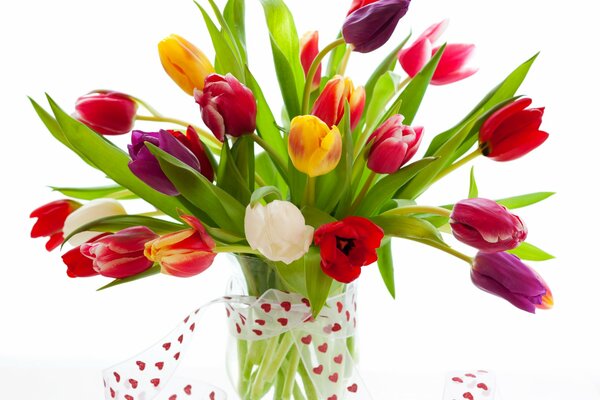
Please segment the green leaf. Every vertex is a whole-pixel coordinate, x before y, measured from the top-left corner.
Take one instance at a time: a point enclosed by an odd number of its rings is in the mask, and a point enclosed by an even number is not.
[[[142,279],[151,276],[155,275],[160,273],[161,269],[160,264],[154,264],[153,266],[145,271],[135,275],[125,278],[120,279],[116,279],[104,286],[100,287],[97,291],[100,291],[116,286],[126,283],[128,283]]]
[[[347,44],[342,45],[338,46],[333,50],[332,50],[330,54],[326,72],[324,77],[331,77],[337,74],[337,70],[338,71],[347,49]],[[337,39],[343,38],[342,37],[341,31],[336,38]]]
[[[506,252],[518,256],[521,260],[533,261],[546,261],[555,258],[554,256],[535,246],[527,242],[523,242],[516,248]]]
[[[264,181],[268,185],[278,187],[282,195],[282,199],[287,199],[288,191],[288,186],[285,181],[281,176],[269,156],[267,152],[262,152],[257,155],[255,159],[255,164],[256,172]]]
[[[510,209],[516,209],[528,206],[542,201],[546,199],[555,194],[554,192],[538,192],[517,196],[496,200],[496,202]]]
[[[356,211],[356,215],[363,216],[370,216],[374,214],[386,203],[393,198],[399,188],[413,177],[420,171],[436,160],[435,158],[424,158],[408,165],[404,167],[397,172],[386,176],[378,181],[370,190],[358,207]]]
[[[273,186],[264,186],[255,190],[252,194],[250,201],[250,205],[253,206],[264,198],[268,196],[273,196],[280,200],[283,199],[280,191],[277,187]]]
[[[318,208],[309,206],[304,206],[301,211],[305,219],[306,224],[311,226],[316,229],[323,225],[337,221],[334,217]]]
[[[90,222],[79,227],[67,236],[64,240],[65,242],[78,233],[88,231],[113,233],[130,227],[141,226],[146,226],[157,234],[162,235],[168,233],[186,229],[188,225],[185,225],[151,217],[136,215],[118,215],[98,219]]]
[[[103,137],[97,134],[80,122],[75,120],[67,114],[48,96],[48,100],[62,131],[72,146],[111,179],[121,186],[126,188],[155,207],[171,217],[178,219],[179,215],[177,210],[186,208],[175,198],[158,192],[147,185],[133,174],[128,167],[130,159],[128,155]]]
[[[286,264],[282,262],[275,262],[277,275],[284,285],[287,290],[293,293],[297,293],[308,297],[306,287],[305,274],[304,257],[303,257],[289,264]]]
[[[147,148],[156,156],[162,170],[180,193],[184,197],[195,206],[207,214],[222,228],[236,234],[244,234],[243,222],[245,213],[245,207],[228,193],[219,187],[215,186],[197,171],[176,158],[150,143],[146,143]]]
[[[378,259],[377,261],[381,277],[392,298],[395,298],[395,289],[394,270],[392,250],[391,244],[391,240],[389,237],[384,239],[381,245],[377,250]]]
[[[242,204],[244,205],[248,204],[251,194],[250,190],[248,188],[248,183],[244,178],[238,169],[229,147],[228,141],[225,141],[222,147],[220,160],[217,172],[217,185],[231,195],[238,197]]]
[[[379,121],[379,117],[387,104],[391,100],[398,89],[401,81],[400,76],[390,71],[380,76],[373,90],[373,96],[366,113],[366,128],[374,128],[376,123]]]
[[[276,71],[281,91],[290,119],[300,114],[300,97],[303,93],[304,81],[304,73],[300,62],[299,51],[299,43],[298,36],[293,17],[283,0],[260,0],[264,10],[265,16],[270,34],[270,41],[275,64]]]
[[[427,243],[431,243],[439,245],[446,245],[443,240],[438,230],[429,222],[419,218],[407,216],[389,215],[381,215],[370,219],[385,231],[386,236],[392,236]]]
[[[52,191],[57,191],[68,197],[84,200],[92,200],[100,198],[117,198],[121,200],[137,199],[138,197],[123,187],[118,185],[111,185],[111,186],[79,188],[57,187],[51,187]]]
[[[231,30],[235,41],[242,58],[243,65],[247,64],[246,38],[245,25],[245,0],[228,0],[223,13],[224,18],[228,26]]]
[[[475,178],[474,171],[474,167],[471,168],[470,177],[470,182],[468,198],[477,198],[478,196],[478,189]]]
[[[313,316],[317,317],[327,300],[333,282],[332,278],[325,274],[322,270],[320,263],[320,260],[319,248],[311,247],[309,251],[304,257],[305,277],[306,283],[307,295],[311,305]]]

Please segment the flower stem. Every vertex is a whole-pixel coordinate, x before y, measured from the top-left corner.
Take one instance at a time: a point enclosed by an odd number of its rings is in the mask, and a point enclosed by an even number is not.
[[[437,181],[444,177],[450,173],[471,161],[477,157],[482,154],[478,146],[474,151],[443,170],[436,176],[435,181]]]
[[[252,383],[252,387],[250,391],[250,400],[258,400],[263,396],[265,387],[269,382],[266,378],[266,374],[269,367],[271,363],[276,350],[279,337],[276,336],[267,340],[266,346],[266,350],[263,354],[262,360],[259,365],[257,373]]]
[[[349,210],[348,214],[352,214],[352,213],[364,198],[365,197],[377,175],[378,174],[373,171],[369,171],[369,174],[360,192],[352,204]]]
[[[338,75],[344,75],[346,71],[350,57],[354,49],[354,45],[350,44],[349,44],[347,48],[339,68],[338,71]]]
[[[143,107],[154,116],[157,117],[162,117],[162,114],[160,113],[146,102],[139,98],[129,95],[129,97]]]
[[[291,399],[292,394],[295,383],[295,379],[300,359],[299,353],[296,348],[292,348],[289,353],[289,359],[288,368],[285,374],[285,381],[283,389],[282,398],[285,400]]]
[[[293,339],[291,333],[285,333],[282,338],[280,342],[274,355],[267,366],[266,365],[264,376],[265,382],[270,382],[274,379],[277,372],[281,367],[289,352],[293,344]]]
[[[390,210],[383,213],[382,215],[401,215],[421,213],[431,214],[438,215],[446,217],[450,217],[452,211],[445,208],[433,206],[421,206],[415,205],[413,206],[407,206]]]
[[[135,120],[145,121],[149,121],[171,123],[186,127],[191,126],[196,130],[205,143],[212,149],[217,150],[221,150],[222,144],[215,136],[196,126],[185,121],[173,118],[168,117],[156,116],[145,116],[137,115]]]
[[[302,379],[303,384],[307,400],[319,400],[318,395],[309,375],[303,363],[300,363],[298,371]]]
[[[271,145],[262,138],[255,134],[250,135],[250,137],[256,143],[266,151],[271,158],[279,167],[287,176],[287,165],[284,160]]]
[[[213,252],[218,253],[238,253],[251,254],[260,255],[260,252],[257,250],[255,250],[248,246],[244,246],[240,245],[236,246],[230,246],[224,245],[226,246],[218,246],[214,247]]]
[[[344,38],[339,38],[325,47],[324,49],[319,52],[313,61],[309,70],[306,77],[303,96],[302,101],[302,105],[301,114],[305,116],[308,112],[311,89],[313,80],[319,65],[327,54],[337,47],[344,44],[345,42]]]
[[[466,262],[470,265],[474,264],[473,263],[473,258],[450,247],[433,241],[424,241],[420,243],[422,243],[438,249],[456,257]]]
[[[306,204],[309,206],[314,206],[315,202],[316,194],[316,177],[312,177],[308,176],[306,190]]]

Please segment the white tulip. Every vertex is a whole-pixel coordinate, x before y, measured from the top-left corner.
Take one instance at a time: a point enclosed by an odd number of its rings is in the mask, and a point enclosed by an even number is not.
[[[287,201],[275,200],[264,206],[258,202],[253,208],[250,204],[245,211],[245,233],[247,241],[252,248],[259,251],[268,259],[274,261],[281,261],[288,264],[302,257],[308,251],[313,239],[314,228],[305,224],[305,220],[299,209],[293,204]]]
[[[113,199],[96,199],[85,204],[73,212],[66,218],[63,229],[64,238],[80,227],[95,220],[106,217],[117,215],[124,215],[126,212],[122,205],[117,201]],[[68,240],[71,245],[78,246],[99,235],[101,232],[85,231],[75,235]]]

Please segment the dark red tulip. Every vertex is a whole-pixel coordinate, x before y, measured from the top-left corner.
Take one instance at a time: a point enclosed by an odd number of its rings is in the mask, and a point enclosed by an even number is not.
[[[31,233],[31,238],[45,237],[49,237],[46,246],[47,251],[51,251],[60,245],[64,239],[63,228],[66,217],[82,205],[74,200],[57,200],[44,205],[36,209],[30,214],[30,218],[37,218],[37,220],[32,228]]]
[[[138,106],[136,102],[127,95],[122,93],[110,91],[90,93],[79,98],[76,103],[75,110],[76,110],[75,117],[80,121],[99,134],[108,135],[116,135],[128,133],[132,130],[134,124]]]
[[[500,109],[491,115],[484,123],[479,132],[479,145],[483,155],[496,161],[508,161],[516,159],[528,153],[542,144],[549,137],[548,133],[540,130],[544,108],[527,108],[533,101],[528,98],[522,98]]]
[[[201,142],[198,134],[192,126],[189,125],[185,133],[179,131],[169,130],[170,133],[190,150],[195,155],[199,162],[201,168],[200,172],[210,181],[212,182],[214,178],[214,171],[204,147]]]

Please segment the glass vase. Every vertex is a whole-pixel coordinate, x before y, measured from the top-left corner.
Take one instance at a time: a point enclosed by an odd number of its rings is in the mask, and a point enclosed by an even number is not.
[[[229,287],[227,297],[248,299],[238,306],[227,302],[226,309],[230,333],[227,366],[229,376],[241,400],[286,399],[307,400],[337,400],[358,398],[360,386],[354,363],[356,318],[355,287],[344,285],[331,294],[319,315],[313,318],[309,301],[302,294],[290,292],[278,275],[274,264],[257,257],[231,256],[235,272]]]

